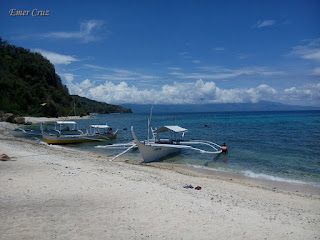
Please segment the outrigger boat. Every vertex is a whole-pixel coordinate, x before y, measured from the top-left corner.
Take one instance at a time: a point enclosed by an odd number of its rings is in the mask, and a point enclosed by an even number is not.
[[[48,130],[44,128],[43,124],[41,125],[42,133],[43,140],[48,144],[66,144],[79,143],[97,141],[114,140],[117,136],[117,131],[113,132],[111,127],[107,125],[90,125],[88,129],[87,128],[85,133],[81,130],[77,130],[77,123],[73,121],[57,121],[55,124],[54,131],[46,132]]]
[[[217,154],[222,153],[221,146],[215,143],[209,141],[201,140],[196,140],[184,141],[184,135],[188,130],[179,126],[164,126],[160,128],[155,130],[151,129],[153,137],[153,139],[142,142],[139,141],[135,134],[133,127],[131,127],[132,135],[144,161],[145,162],[151,162],[158,161],[170,155],[176,154],[180,153],[182,149],[199,151],[200,153],[211,154]],[[162,139],[159,137],[159,133],[163,133],[165,132],[169,132],[171,137],[166,139]],[[199,148],[193,147],[195,145],[201,145],[209,147],[211,151],[204,150]]]
[[[117,144],[102,146],[95,146],[98,148],[107,148],[111,149],[122,148],[127,148],[126,150],[115,156],[110,160],[113,160],[127,152],[133,149],[138,148],[145,163],[159,161],[171,155],[178,154],[183,150],[191,150],[198,151],[204,154],[220,154],[222,151],[221,146],[215,143],[209,141],[201,140],[193,140],[185,141],[184,137],[188,130],[179,126],[164,126],[158,129],[154,129],[150,128],[153,137],[144,141],[141,141],[137,138],[132,125],[131,130],[134,141],[130,143],[122,144]],[[164,139],[160,138],[160,133],[170,133],[170,138]],[[200,145],[205,146],[210,149],[209,151],[195,147],[196,145]]]

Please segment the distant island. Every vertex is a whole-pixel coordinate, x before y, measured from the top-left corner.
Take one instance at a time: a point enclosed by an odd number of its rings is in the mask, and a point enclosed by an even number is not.
[[[5,112],[12,113],[18,116],[22,116],[26,115],[38,117],[51,117],[68,116],[71,112],[81,116],[85,116],[92,112],[97,113],[132,113],[131,109],[92,100],[75,95],[70,95],[67,86],[63,84],[60,78],[56,73],[53,64],[39,53],[33,52],[27,49],[9,44],[0,37],[0,111]]]

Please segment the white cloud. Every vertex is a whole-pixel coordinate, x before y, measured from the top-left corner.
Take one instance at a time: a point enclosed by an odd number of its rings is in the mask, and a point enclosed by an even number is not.
[[[192,60],[192,62],[196,64],[200,64],[200,60]]]
[[[256,87],[246,88],[223,89],[217,86],[215,82],[211,81],[196,80],[191,82],[176,82],[164,85],[158,89],[153,88],[144,90],[133,85],[131,86],[127,83],[123,81],[116,83],[106,80],[104,82],[98,81],[93,81],[86,79],[81,82],[75,82],[76,75],[70,73],[60,74],[65,80],[71,94],[75,94],[99,101],[115,104],[133,103],[140,104],[146,104],[150,103],[161,104],[195,104],[218,103],[244,103],[249,102],[256,103],[263,100],[302,105],[320,105],[320,83],[298,87],[293,86],[283,90],[277,90],[266,84],[262,84]]]
[[[62,73],[64,74],[59,74],[64,77],[68,84],[71,84],[74,79],[74,74],[68,73]]]
[[[274,71],[264,67],[255,67],[255,66],[237,69],[233,69],[225,68],[217,66],[212,66],[214,67],[198,67],[205,72],[189,73],[185,73],[177,71],[174,71],[169,74],[176,77],[176,78],[185,79],[209,79],[213,80],[222,79],[226,79],[238,77],[243,76],[267,76],[284,75],[285,73],[286,72],[278,71]]]
[[[182,68],[178,67],[168,67],[169,70],[178,71],[182,70]]]
[[[32,49],[32,51],[41,53],[42,55],[48,59],[51,63],[56,64],[62,64],[67,65],[71,63],[76,61],[80,61],[80,60],[76,58],[69,55],[64,55],[56,53],[41,49]]]
[[[310,86],[306,86],[302,88],[293,87],[285,89],[283,95],[284,99],[293,103],[298,103],[303,102],[303,104],[308,105],[314,105],[319,106],[320,104],[320,83],[318,83]]]
[[[256,24],[255,26],[256,28],[260,28],[274,25],[276,22],[275,20],[267,20],[261,21],[259,20]]]
[[[320,58],[320,49],[315,50],[314,52],[307,54],[304,55],[303,58],[313,60],[318,60],[319,62]]]
[[[152,89],[146,90],[142,90],[134,86],[130,86],[125,82],[121,82],[117,84],[107,81],[102,84],[95,85],[95,83],[87,79],[79,83],[74,83],[72,75],[67,74],[63,75],[67,79],[67,85],[71,94],[76,94],[96,100],[115,104],[132,103],[137,103],[144,104],[148,103],[163,104],[176,104],[227,103],[256,102],[263,100],[272,100],[277,96],[277,91],[269,86],[265,85],[261,85],[255,88],[220,89],[214,82],[206,82],[202,80],[198,80],[190,83],[179,83],[167,84],[163,86],[158,90]]]
[[[312,61],[316,64],[319,64],[320,62],[320,38],[316,39],[310,40],[304,45],[301,45],[293,47],[291,53],[290,51],[289,56],[297,56],[303,59],[310,60],[308,61]],[[320,75],[320,66],[318,66],[313,69],[314,70],[309,71],[310,75]]]
[[[64,31],[58,32],[51,32],[44,35],[44,37],[48,38],[65,39],[77,39],[81,40],[86,43],[89,42],[96,41],[101,39],[101,35],[97,34],[104,22],[99,20],[88,20],[90,21],[81,22],[79,31],[63,32]]]
[[[100,74],[95,77],[100,80],[115,81],[131,81],[138,80],[141,82],[148,80],[156,80],[160,78],[157,76],[142,74],[138,72],[117,68],[111,68],[94,65],[89,64],[85,64],[84,66],[91,69],[101,72]]]
[[[306,43],[308,44],[293,47],[292,50],[289,55],[295,55],[301,57],[301,58],[316,61],[320,61],[320,38],[318,39],[311,40],[310,42]]]
[[[290,87],[292,88],[285,89],[284,92],[289,99],[294,100],[300,99],[303,98],[308,98],[310,97],[312,93],[311,90],[307,89],[307,90],[302,89],[298,89],[295,87]]]

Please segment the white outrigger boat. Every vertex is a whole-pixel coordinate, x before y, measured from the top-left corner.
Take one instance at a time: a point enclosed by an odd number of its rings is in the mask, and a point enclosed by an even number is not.
[[[55,124],[54,131],[47,132],[43,125],[41,127],[43,140],[48,144],[66,144],[79,143],[97,141],[114,140],[117,136],[117,131],[113,132],[111,127],[107,125],[90,125],[88,129],[84,133],[82,130],[78,130],[76,122],[72,121],[57,121]]]
[[[171,155],[178,154],[184,149],[197,151],[204,154],[220,154],[222,151],[221,146],[215,143],[209,141],[201,140],[194,140],[184,141],[184,135],[188,130],[179,126],[164,126],[158,129],[151,129],[152,135],[152,139],[146,138],[148,139],[144,141],[140,141],[136,136],[132,125],[131,130],[134,141],[130,143],[122,144],[117,144],[102,146],[95,146],[98,148],[107,148],[109,149],[126,148],[126,150],[115,156],[111,160],[111,161],[124,154],[132,149],[138,148],[145,163],[157,161],[161,160]],[[170,138],[161,139],[159,133],[170,133]],[[194,147],[198,145],[206,146],[210,151]]]
[[[202,140],[193,140],[185,141],[184,138],[185,134],[188,130],[179,126],[164,126],[158,129],[152,129],[151,126],[152,111],[153,107],[152,106],[150,114],[150,118],[148,118],[148,131],[147,140],[142,142],[137,138],[134,131],[133,126],[131,126],[131,130],[134,141],[130,143],[122,144],[117,144],[102,146],[95,146],[98,148],[106,148],[113,149],[126,147],[127,149],[119,154],[113,157],[111,161],[124,154],[132,149],[138,148],[145,163],[157,161],[162,160],[162,159],[171,155],[180,153],[183,149],[187,150],[191,150],[198,151],[204,154],[218,154],[222,153],[222,146],[210,141]],[[170,138],[164,139],[160,139],[159,133],[170,133]],[[198,145],[206,146],[210,151],[194,147]],[[150,129],[152,134],[152,139],[150,139]]]
[[[164,126],[160,128],[155,130],[151,129],[153,137],[153,139],[142,142],[139,141],[135,134],[133,127],[131,127],[132,135],[144,161],[145,162],[151,162],[158,161],[170,155],[180,153],[182,149],[199,151],[200,153],[211,154],[217,154],[222,153],[221,146],[215,143],[209,141],[201,140],[194,140],[184,141],[184,135],[188,130],[179,126]],[[169,132],[171,137],[166,139],[162,139],[159,137],[159,133],[163,133],[165,132]],[[196,145],[208,146],[211,150],[209,151],[194,147]]]

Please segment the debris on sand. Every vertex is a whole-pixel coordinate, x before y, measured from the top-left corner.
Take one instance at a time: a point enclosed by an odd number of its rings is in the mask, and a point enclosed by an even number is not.
[[[3,161],[15,161],[17,160],[13,159],[15,157],[9,157],[9,156],[5,154],[1,154],[0,156],[0,160]]]

